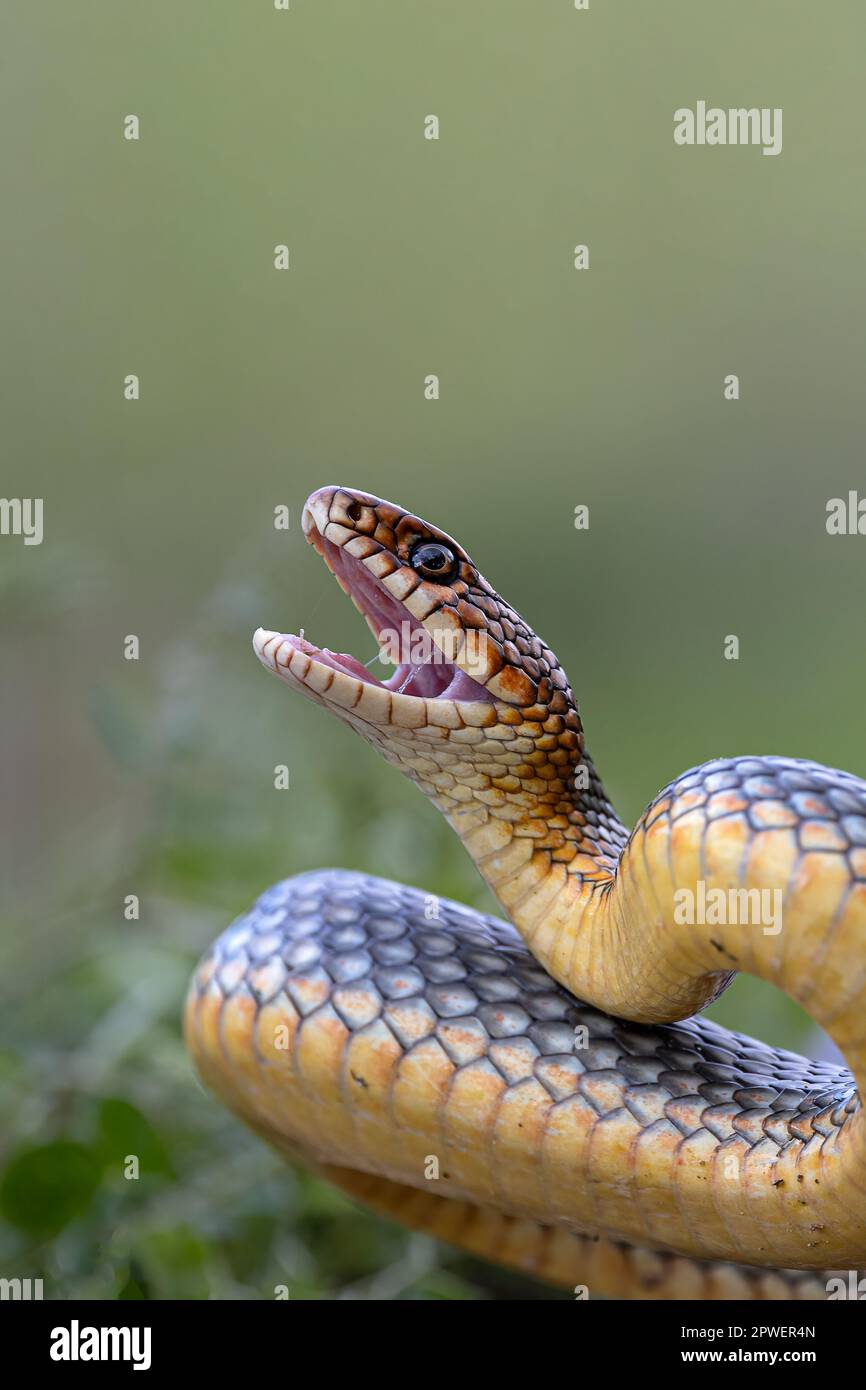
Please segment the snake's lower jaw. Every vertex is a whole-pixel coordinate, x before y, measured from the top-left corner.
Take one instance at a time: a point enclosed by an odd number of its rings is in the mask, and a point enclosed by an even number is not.
[[[438,666],[435,679],[446,684],[441,695],[418,696],[407,692],[403,666],[396,673],[403,678],[404,689],[394,689],[374,679],[353,655],[317,648],[304,637],[258,628],[253,637],[253,647],[262,665],[293,689],[335,714],[369,739],[384,734],[400,742],[412,742],[420,730],[447,731],[496,725],[501,706],[483,691],[475,698],[474,682],[455,669]]]
[[[390,705],[387,692],[380,686],[368,682],[352,672],[351,665],[355,660],[343,654],[334,654],[325,649],[321,651],[303,637],[259,628],[253,636],[253,647],[262,665],[281,679],[291,688],[317,703],[327,706],[337,715],[353,711],[356,718],[372,723],[387,722]]]

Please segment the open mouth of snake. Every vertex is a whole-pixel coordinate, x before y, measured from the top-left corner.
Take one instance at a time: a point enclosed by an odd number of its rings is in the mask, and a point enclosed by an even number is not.
[[[492,703],[494,697],[443,652],[434,635],[395,597],[361,560],[320,533],[314,525],[307,537],[366,621],[378,645],[380,655],[394,663],[393,673],[385,679],[380,679],[353,654],[318,647],[303,634],[285,634],[259,629],[254,636],[254,648],[262,663],[279,674],[285,670],[304,685],[326,698],[334,683],[324,687],[321,672],[333,671],[357,684],[359,697],[364,688],[382,691],[394,697]]]

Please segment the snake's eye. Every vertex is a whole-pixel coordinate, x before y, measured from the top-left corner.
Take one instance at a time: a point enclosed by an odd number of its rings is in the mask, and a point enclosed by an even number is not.
[[[444,584],[448,584],[455,578],[459,568],[459,562],[450,548],[440,542],[421,542],[413,551],[410,557],[410,563],[417,573],[432,581]]]

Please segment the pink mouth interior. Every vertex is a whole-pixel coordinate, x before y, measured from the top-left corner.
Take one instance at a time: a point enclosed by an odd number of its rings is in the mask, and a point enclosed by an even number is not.
[[[286,636],[284,640],[321,663],[369,684],[397,693],[427,698],[492,702],[492,697],[483,685],[467,675],[456,665],[439,658],[421,663],[401,662],[387,680],[379,680],[355,657],[348,653],[335,653],[326,648],[320,649],[302,637]],[[409,625],[410,633],[420,630],[424,635],[424,645],[429,649],[435,645],[420,622],[356,559],[320,535],[316,535],[315,544],[337,576],[361,606],[382,644],[387,633],[405,631],[405,624]]]

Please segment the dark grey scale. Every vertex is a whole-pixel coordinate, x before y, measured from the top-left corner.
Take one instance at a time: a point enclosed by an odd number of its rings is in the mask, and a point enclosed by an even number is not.
[[[566,1024],[557,1021],[534,1022],[529,1026],[527,1035],[536,1045],[541,1055],[548,1056],[558,1054],[570,1054],[574,1044],[574,1036],[573,1029]]]
[[[282,938],[278,931],[271,930],[265,933],[256,935],[248,942],[246,947],[247,953],[252,961],[260,961],[273,957],[282,945]]]
[[[399,907],[399,895],[395,893],[390,895],[378,894],[371,895],[369,902],[369,913],[372,915],[378,914],[385,919],[397,907]]]
[[[758,774],[747,777],[741,786],[741,791],[749,800],[774,799],[779,799],[781,792],[779,784],[772,778],[764,774]]]
[[[831,786],[826,791],[826,796],[831,805],[841,814],[852,813],[866,816],[866,791],[860,793],[843,787]]]
[[[733,1105],[733,1095],[736,1088],[733,1084],[724,1084],[709,1082],[704,1082],[698,1086],[698,1092],[708,1103],[710,1107]]]
[[[518,1004],[512,1001],[502,1001],[495,1004],[483,1004],[478,1007],[477,1014],[492,1039],[517,1038],[526,1033],[531,1023],[528,1013]]]
[[[746,757],[737,760],[737,771],[739,776],[747,778],[761,776],[766,766],[766,759],[759,759]]]
[[[363,927],[356,921],[350,925],[335,927],[325,933],[324,938],[325,943],[328,948],[337,951],[349,950],[362,947],[366,943],[367,935]]]
[[[367,925],[370,933],[377,941],[392,941],[403,937],[406,931],[406,925],[395,917],[376,916],[370,919]]]
[[[469,974],[467,967],[457,958],[452,957],[443,959],[427,958],[422,962],[426,978],[430,981],[441,984],[466,979]]]
[[[560,989],[564,997],[572,1001],[575,1023],[587,1028],[591,1036],[604,1037],[614,1036],[621,1021],[600,1012],[589,1005],[577,1000],[561,987],[554,986]]]
[[[445,955],[449,955],[457,949],[458,942],[455,937],[441,932],[432,932],[423,928],[416,933],[416,944],[423,955],[436,958]]]
[[[653,1084],[657,1082],[663,1067],[657,1060],[646,1056],[638,1057],[622,1056],[619,1061],[619,1068],[625,1080],[632,1085]]]
[[[702,779],[700,772],[696,770],[685,774],[660,792],[651,804],[654,805],[672,791],[678,795],[682,794],[693,789],[701,783]]]
[[[391,999],[411,998],[422,993],[425,986],[424,975],[414,966],[376,968],[373,973],[374,982],[384,998]]]
[[[846,815],[841,822],[841,828],[851,843],[855,845],[861,845],[866,844],[866,814],[858,816]]]
[[[492,1003],[517,1000],[523,997],[524,993],[519,982],[513,977],[505,977],[498,975],[493,975],[474,980],[474,987],[477,994],[484,1002]]]
[[[372,970],[372,957],[365,951],[347,951],[340,954],[325,952],[321,958],[321,963],[333,980],[340,984],[366,980]]]
[[[538,965],[518,966],[514,970],[514,978],[527,990],[533,994],[538,991],[545,992],[549,990],[551,981],[549,974]]]
[[[580,1055],[587,1071],[608,1071],[616,1068],[622,1056],[622,1048],[615,1040],[590,1041],[588,1047],[580,1049]]]
[[[746,1088],[738,1088],[734,1093],[733,1100],[744,1109],[770,1109],[778,1094],[776,1090],[758,1086],[753,1086]]]
[[[324,951],[321,942],[314,940],[292,941],[283,951],[283,959],[287,967],[296,972],[300,972],[317,963]]]
[[[816,792],[821,789],[822,784],[815,776],[813,770],[807,764],[802,767],[794,769],[783,768],[779,773],[779,780],[790,794],[801,791]]]
[[[479,1016],[484,1022],[482,1011],[477,1009],[478,1001],[476,994],[464,984],[455,985],[445,984],[440,986],[428,985],[424,996],[438,1016],[442,1018],[454,1018],[473,1013],[477,1010]]]
[[[732,1050],[716,1046],[706,1046],[701,1049],[702,1058],[709,1062],[714,1062],[724,1065],[730,1065],[733,1059],[733,1055]],[[700,1071],[700,1064],[698,1064],[698,1070]]]
[[[788,1112],[793,1107],[798,1104],[801,1098],[801,1093],[792,1086],[783,1090],[778,1094],[772,1104],[771,1108],[781,1112]]]
[[[225,942],[225,947],[227,955],[243,949],[253,935],[254,926],[247,915],[239,919],[228,928],[221,939]]]
[[[697,1095],[696,1078],[693,1073],[686,1071],[678,1072],[667,1069],[659,1073],[658,1081],[669,1093],[672,1098]]]
[[[370,954],[378,965],[409,965],[410,960],[414,960],[416,949],[410,940],[401,941],[374,941],[370,948]]]
[[[691,1072],[697,1059],[695,1049],[690,1047],[679,1047],[669,1046],[664,1049],[664,1059],[671,1069],[687,1069]]]
[[[565,1000],[561,996],[548,992],[541,992],[528,995],[526,1007],[535,1019],[549,1022],[562,1020],[570,1015],[571,1011]]]
[[[506,970],[506,961],[499,955],[474,948],[463,953],[463,957],[468,967],[480,973],[491,972],[495,974],[502,973]]]
[[[728,790],[739,786],[739,778],[736,771],[728,771],[711,774],[704,779],[704,788],[711,793]]]
[[[330,912],[330,921],[333,926],[338,926],[357,922],[361,912],[360,906],[342,893],[340,898],[336,901]]]
[[[466,1066],[485,1056],[510,1086],[534,1076],[556,1104],[580,1090],[600,1114],[624,1107],[643,1125],[665,1117],[686,1136],[703,1127],[721,1143],[738,1142],[786,1144],[794,1137],[821,1142],[848,1122],[859,1106],[849,1071],[829,1063],[814,1063],[725,1030],[699,1017],[661,1028],[615,1019],[574,998],[544,973],[510,925],[439,897],[435,923],[424,912],[430,895],[361,874],[330,870],[305,874],[271,887],[251,910],[225,931],[202,961],[201,988],[211,976],[224,996],[245,992],[260,1006],[284,990],[305,1018],[330,1005],[352,1032],[385,1023],[403,1051],[415,1046],[418,1034],[403,1028],[407,1008],[429,1025],[455,1066]],[[586,1046],[577,1046],[576,1028],[586,1029]],[[310,985],[321,987],[325,1003]]]

